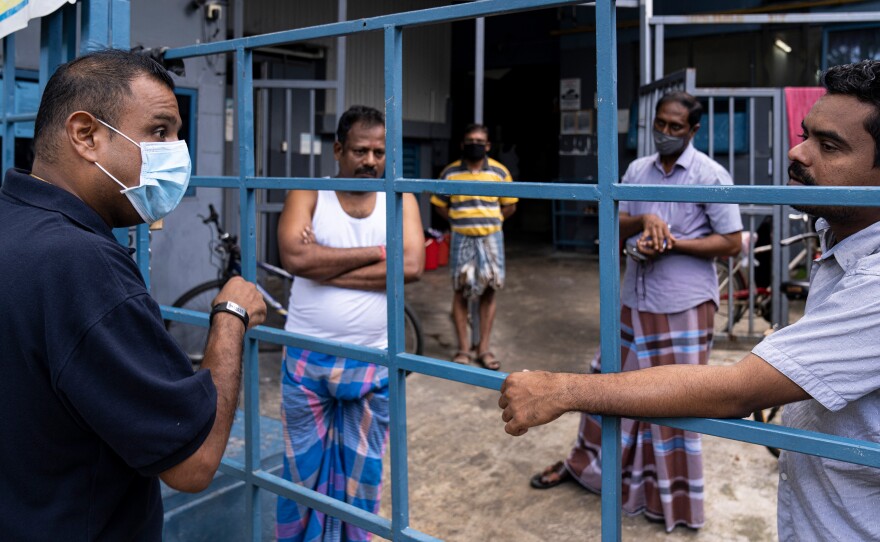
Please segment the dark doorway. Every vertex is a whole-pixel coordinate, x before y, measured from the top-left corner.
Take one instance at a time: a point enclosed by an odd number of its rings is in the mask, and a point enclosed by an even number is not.
[[[557,98],[559,86],[559,54],[558,39],[550,33],[558,25],[554,9],[486,19],[486,50],[484,90],[484,123],[489,127],[492,146],[490,156],[508,166],[515,181],[551,182],[558,178],[558,123]],[[452,120],[449,161],[457,159],[463,127],[473,121],[474,97],[474,21],[467,21],[453,24],[453,43],[451,88]],[[552,243],[552,219],[551,202],[547,200],[521,200],[516,213],[504,227],[510,242],[527,241]]]

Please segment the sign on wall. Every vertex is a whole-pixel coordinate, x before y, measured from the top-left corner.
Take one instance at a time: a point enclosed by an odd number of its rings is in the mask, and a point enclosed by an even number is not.
[[[561,111],[572,110],[581,110],[581,78],[560,79],[560,88],[559,107]]]
[[[68,3],[73,4],[77,0],[0,0],[0,37],[4,37],[26,27],[29,20],[42,17],[51,14],[63,5]]]

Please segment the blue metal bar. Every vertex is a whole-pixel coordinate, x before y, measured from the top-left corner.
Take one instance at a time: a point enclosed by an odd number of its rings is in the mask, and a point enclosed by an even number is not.
[[[2,109],[3,117],[3,131],[2,166],[4,172],[14,166],[14,123],[7,118],[15,109],[15,85],[16,81],[15,56],[15,34],[3,37],[3,105]]]
[[[40,39],[41,43],[40,50],[39,81],[39,91],[41,96],[49,78],[58,66],[63,62],[62,57],[63,50],[62,46],[63,32],[63,11],[60,10],[40,19],[41,26]]]
[[[82,27],[80,48],[82,53],[109,48],[129,49],[130,45],[130,0],[90,0],[82,3]]]
[[[250,49],[320,38],[343,36],[362,32],[383,30],[387,25],[393,25],[401,29],[413,26],[451,22],[459,20],[569,5],[580,4],[583,0],[482,0],[480,1],[362,19],[354,21],[340,22],[213,43],[196,45],[171,49],[166,52],[166,58],[170,59],[231,52],[241,47]]]
[[[245,178],[255,176],[254,139],[253,83],[252,51],[237,47],[235,58],[235,73],[237,93],[237,119],[239,150],[240,235],[242,276],[249,281],[256,281],[256,206],[255,189],[245,187]],[[245,470],[252,472],[260,468],[259,381],[259,363],[257,342],[250,333],[246,338],[244,355],[245,425]],[[258,487],[249,481],[246,491],[246,502],[248,529],[253,540],[260,540],[261,519],[262,513]]]
[[[651,423],[767,446],[868,466],[880,468],[880,443],[859,440],[752,421],[736,419],[671,418],[642,419]]]
[[[617,115],[617,101],[616,10],[612,0],[597,0],[596,5],[596,21],[598,108],[598,168],[600,251],[600,344],[603,373],[619,372],[621,368],[620,349],[619,291],[620,271],[618,215],[618,202],[613,198],[612,185],[618,182]],[[601,516],[602,538],[604,542],[619,541],[621,537],[621,442],[620,417],[602,416],[601,460],[602,474]]]
[[[389,386],[390,410],[390,441],[392,485],[392,530],[394,539],[398,538],[400,532],[409,526],[409,514],[406,421],[406,373],[398,367],[397,354],[404,351],[403,214],[402,195],[394,190],[393,180],[402,174],[403,161],[402,146],[402,29],[388,24],[384,29],[385,47],[384,77],[385,81],[386,149],[385,188],[387,216],[386,223],[386,283],[388,322]]]
[[[480,368],[412,354],[399,354],[397,358],[400,368],[447,380],[476,386],[492,390],[499,391],[507,373]]]
[[[417,193],[428,192],[439,194],[478,195],[493,196],[513,196],[522,198],[541,199],[579,200],[599,201],[599,188],[594,184],[521,182],[509,183],[492,183],[465,181],[416,180],[406,179],[394,181],[395,190]]]
[[[800,186],[796,187],[780,186],[708,186],[622,185],[618,184],[611,187],[612,197],[616,200],[645,201],[669,201],[770,204],[776,205],[825,204],[863,206],[880,206],[880,190],[876,187],[812,187]]]

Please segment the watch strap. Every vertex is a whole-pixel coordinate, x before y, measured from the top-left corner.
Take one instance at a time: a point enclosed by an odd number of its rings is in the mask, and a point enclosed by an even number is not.
[[[247,331],[249,323],[249,316],[244,308],[236,303],[231,301],[224,301],[213,306],[210,316],[210,321],[213,322],[214,315],[220,312],[225,312],[236,316],[242,321]]]

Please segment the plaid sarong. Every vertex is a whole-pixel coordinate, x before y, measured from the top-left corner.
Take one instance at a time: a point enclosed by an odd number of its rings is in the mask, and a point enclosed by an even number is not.
[[[704,526],[704,484],[700,434],[627,419],[621,421],[622,447],[622,500],[624,512],[630,515],[643,513],[650,519],[664,522],[667,532],[682,524],[695,529]],[[635,311],[623,305],[621,313],[621,348],[622,370],[628,371],[663,365],[680,364],[705,365],[708,361],[713,337],[715,305],[710,301],[685,311],[672,314],[658,314]],[[597,493],[601,490],[601,417],[582,414],[577,442],[564,465],[585,488]],[[591,364],[591,372],[600,372],[600,361],[598,353]]]
[[[452,279],[453,291],[462,291],[464,298],[476,298],[481,296],[487,288],[499,290],[503,287],[505,275],[505,260],[503,230],[484,236],[468,236],[452,231],[449,263]]]
[[[378,513],[381,493],[382,461],[387,442],[389,425],[387,368],[355,360],[287,347],[282,368],[282,421],[284,429],[285,453],[283,468],[283,478],[373,513]],[[371,540],[371,534],[367,531],[306,507],[283,497],[278,497],[276,535],[280,542],[354,542]]]

